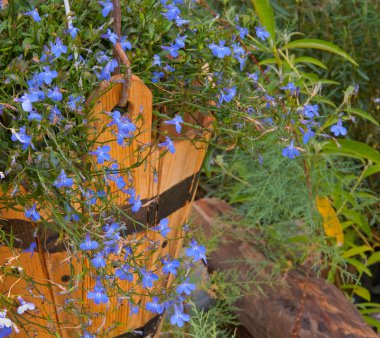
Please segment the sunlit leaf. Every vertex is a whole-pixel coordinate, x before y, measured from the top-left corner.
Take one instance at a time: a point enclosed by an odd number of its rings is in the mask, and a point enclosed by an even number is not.
[[[270,34],[273,41],[274,39],[275,41],[275,24],[273,8],[272,7],[269,0],[250,0],[253,4],[255,11],[259,18],[261,22],[261,23]]]
[[[296,64],[297,63],[311,64],[315,65],[324,69],[327,69],[326,64],[325,66],[322,62],[315,58],[306,56],[302,56],[304,57],[298,57],[294,59],[294,63]]]

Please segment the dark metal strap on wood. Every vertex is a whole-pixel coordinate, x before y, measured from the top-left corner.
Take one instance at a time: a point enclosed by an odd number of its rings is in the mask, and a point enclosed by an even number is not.
[[[199,172],[188,177],[167,190],[151,199],[145,199],[141,201],[143,205],[137,213],[132,213],[130,204],[122,207],[123,210],[128,217],[119,214],[118,221],[125,223],[125,229],[122,234],[124,236],[145,231],[157,225],[161,219],[165,218],[183,207],[192,200],[195,193],[197,184],[199,179],[200,172]],[[27,249],[35,241],[34,234],[35,230],[30,222],[23,220],[12,219],[14,220],[0,220],[1,230],[8,234],[12,234],[15,239],[13,246],[15,248]],[[63,242],[58,242],[59,234],[51,230],[47,230],[41,235],[44,245],[44,249],[50,253],[66,251],[66,248]],[[35,252],[39,249],[35,247]]]
[[[162,319],[163,315],[162,315],[155,317],[149,321],[142,327],[131,332],[119,335],[114,338],[143,338],[141,337],[148,338],[153,338],[156,333],[157,333],[160,323]]]

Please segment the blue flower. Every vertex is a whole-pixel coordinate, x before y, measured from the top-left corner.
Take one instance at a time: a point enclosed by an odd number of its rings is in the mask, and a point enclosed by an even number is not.
[[[229,102],[235,97],[236,93],[236,87],[231,87],[233,88],[224,88],[224,92],[223,90],[220,90],[219,105],[223,103],[224,102],[228,103]]]
[[[196,288],[197,287],[193,284],[189,283],[189,279],[187,278],[184,282],[178,285],[176,289],[176,293],[180,294],[180,295],[184,293],[187,295],[190,295],[192,291],[194,291]]]
[[[30,302],[26,302],[26,301],[21,298],[23,297],[18,296],[17,299],[19,301],[20,305],[17,309],[17,313],[21,315],[22,314],[26,311],[30,310],[34,310],[36,305]]]
[[[23,110],[27,112],[31,112],[33,110],[33,106],[32,103],[39,101],[39,97],[38,94],[34,93],[26,93],[20,98],[15,99],[16,102],[21,102]]]
[[[331,126],[330,130],[336,137],[340,135],[345,136],[347,134],[347,130],[342,124],[342,119],[338,119],[338,121],[336,125]]]
[[[185,253],[187,257],[192,257],[194,262],[199,260],[202,259],[207,263],[206,261],[205,252],[206,254],[206,249],[204,246],[200,245],[198,245],[197,241],[193,240],[192,240],[189,245],[189,248],[186,248]]]
[[[31,254],[30,257],[33,257],[35,248],[37,247],[37,244],[34,242],[32,242],[28,248],[23,250],[23,253],[29,253]]]
[[[6,310],[2,311],[0,311],[0,338],[6,337],[10,335],[12,332],[12,321],[8,318],[6,316]]]
[[[88,232],[86,235],[86,238],[84,242],[80,243],[80,249],[85,251],[95,250],[99,247],[99,245],[97,241],[92,241]]]
[[[142,205],[142,203],[140,199],[140,196],[136,196],[138,197],[131,197],[130,201],[128,202],[132,204],[132,208],[131,209],[133,213],[134,213],[138,212]]]
[[[253,73],[248,73],[248,78],[254,81],[254,82],[258,82],[258,79],[259,77],[257,72]]]
[[[153,57],[153,61],[152,66],[156,66],[156,65],[160,67],[161,65],[161,60],[159,55],[155,54]]]
[[[240,46],[240,43],[235,43],[237,44],[232,44],[231,46],[233,50],[233,54],[236,55],[238,55],[243,56],[245,53],[244,49]]]
[[[176,37],[175,42],[179,49],[180,48],[184,48],[185,46],[185,41],[187,37],[186,35],[182,36],[181,37],[178,33],[177,35],[177,39]]]
[[[177,133],[180,134],[181,130],[181,125],[183,122],[183,120],[181,116],[177,114],[176,114],[174,118],[168,121],[166,121],[163,123],[170,125],[174,125]]]
[[[190,22],[189,20],[185,20],[183,19],[179,16],[177,16],[177,18],[175,20],[176,24],[178,27],[182,27],[183,25],[188,23]]]
[[[111,43],[115,45],[118,39],[118,38],[117,34],[113,33],[110,29],[107,29],[107,34],[102,34],[101,37],[109,40]]]
[[[130,282],[134,281],[133,280],[133,274],[129,272],[130,268],[131,267],[126,264],[125,264],[121,267],[116,269],[115,272],[115,276],[121,280],[126,280]]]
[[[247,59],[248,58],[244,58],[239,56],[235,56],[236,60],[238,60],[240,65],[240,70],[243,71],[244,66]]]
[[[300,154],[299,150],[294,147],[294,140],[292,140],[289,146],[283,149],[282,154],[284,157],[288,157],[289,159],[293,159],[298,156],[300,155]]]
[[[49,85],[51,84],[53,79],[57,77],[58,75],[57,71],[53,70],[52,69],[51,71],[49,66],[45,66],[44,68],[43,66],[44,71],[40,73],[39,72],[38,78],[41,83],[44,82],[44,83]]]
[[[315,132],[310,129],[312,128],[308,127],[307,131],[304,131],[302,128],[301,130],[303,134],[303,137],[302,138],[304,143],[306,144],[310,141],[309,140],[315,136]]]
[[[230,48],[224,46],[225,42],[224,40],[220,40],[219,43],[219,45],[214,44],[214,43],[209,45],[208,48],[211,49],[213,55],[219,58],[223,58],[226,56],[227,56],[231,55],[231,51]]]
[[[136,127],[127,116],[122,116],[120,112],[118,111],[114,111],[111,115],[112,117],[112,121],[107,126],[116,125],[118,129],[117,136],[117,142],[120,146],[124,143],[124,139],[133,137]]]
[[[130,316],[134,316],[133,315],[138,313],[139,311],[139,307],[136,305],[131,304],[133,303],[129,303],[130,311]]]
[[[153,74],[152,80],[150,80],[154,83],[156,83],[160,81],[160,79],[164,77],[166,75],[161,71],[159,72],[155,72],[151,73]]]
[[[289,90],[291,95],[293,95],[297,93],[297,87],[291,82],[290,82],[285,86],[284,86],[279,89],[285,90]]]
[[[72,186],[74,182],[73,179],[67,177],[63,169],[62,169],[60,174],[56,180],[55,181],[53,185],[54,186],[58,188],[66,187],[70,187]]]
[[[68,29],[67,31],[70,35],[72,39],[75,39],[77,35],[79,30],[78,28],[71,25]]]
[[[141,273],[143,276],[142,280],[142,284],[143,288],[148,288],[153,287],[153,282],[159,279],[159,278],[157,275],[150,271],[146,271],[142,269],[141,272]]]
[[[111,73],[118,67],[118,63],[116,59],[111,59],[101,71],[100,75],[97,76],[102,80],[105,80],[109,81],[111,77]]]
[[[84,330],[83,333],[84,334],[80,337],[83,338],[96,338],[96,336],[89,333],[88,331]]]
[[[106,262],[105,260],[102,252],[100,252],[95,255],[95,256],[91,261],[94,267],[97,269],[101,268],[106,266]]]
[[[29,209],[25,211],[25,216],[30,219],[34,222],[38,222],[36,221],[40,220],[40,215],[36,209],[36,203],[34,203],[34,205]]]
[[[107,295],[103,286],[102,286],[100,278],[98,277],[96,281],[95,287],[93,292],[88,292],[87,294],[87,298],[89,299],[93,299],[94,303],[98,305],[98,304],[103,303],[107,303],[109,299]]]
[[[21,127],[19,132],[18,133],[13,129],[12,128],[12,133],[11,140],[15,142],[15,141],[19,141],[22,145],[22,149],[24,150],[28,148],[30,145],[34,150],[34,147],[32,143],[31,142],[31,137],[29,136],[25,133],[26,127]]]
[[[96,59],[98,63],[108,62],[111,59],[102,51],[98,51],[100,52],[97,52],[95,56],[96,56]]]
[[[159,147],[166,147],[173,155],[175,152],[175,148],[173,143],[171,139],[167,136],[166,135],[166,140],[163,142],[158,144]]]
[[[69,108],[74,111],[81,111],[83,108],[80,104],[84,102],[84,97],[82,96],[75,97],[72,95],[70,95],[67,103]]]
[[[169,226],[169,219],[167,218],[163,218],[165,219],[160,220],[159,225],[155,227],[152,228],[152,230],[160,232],[160,233],[163,237],[167,237],[168,234],[171,230]]]
[[[261,39],[263,41],[267,40],[270,36],[269,32],[267,31],[266,31],[265,27],[255,27],[257,37]]]
[[[175,68],[172,67],[168,64],[164,66],[164,69],[165,71],[170,73],[171,72],[175,71]]]
[[[106,145],[104,146],[99,146],[96,151],[88,153],[91,155],[96,155],[97,157],[97,162],[98,164],[102,164],[106,161],[108,161],[112,158],[111,157],[109,153],[111,149],[110,146]]]
[[[131,50],[132,48],[132,43],[127,40],[126,36],[122,36],[120,40],[120,45],[121,45],[123,50],[125,51],[126,49]]]
[[[120,227],[121,226],[117,223],[112,223],[111,225],[107,224],[103,227],[103,231],[105,232],[105,238],[111,239],[116,237],[114,236],[118,233],[117,231]]]
[[[179,53],[179,48],[176,44],[172,44],[169,46],[164,46],[160,47],[164,50],[167,50],[169,52],[170,56],[174,57],[172,58],[177,58],[179,54],[178,51]]]
[[[31,16],[34,21],[36,22],[40,22],[41,20],[40,16],[37,9],[36,8],[31,11],[23,13],[25,14],[23,15]]]
[[[102,6],[103,6],[102,13],[102,15],[104,18],[108,16],[113,9],[113,4],[111,0],[106,0],[106,2],[100,1],[97,2]]]
[[[174,305],[175,313],[171,316],[170,321],[172,325],[176,325],[179,327],[183,327],[184,323],[190,321],[190,317],[189,315],[184,313],[178,309],[177,305]]]
[[[57,58],[61,56],[63,54],[67,53],[67,46],[64,45],[61,40],[57,37],[55,43],[56,44],[54,44],[50,42],[50,46],[52,54]]]
[[[147,310],[153,313],[162,314],[164,311],[164,306],[157,301],[159,301],[158,297],[153,297],[153,298],[152,302],[147,302],[146,305],[146,310]]]
[[[311,119],[315,117],[319,116],[318,109],[319,109],[318,105],[305,105],[303,109],[303,113],[306,118],[310,118]]]
[[[51,112],[49,116],[49,119],[50,123],[55,124],[59,123],[61,121],[62,117],[62,115],[60,111],[57,106],[54,106],[51,110]]]
[[[179,8],[173,4],[171,4],[164,7],[167,9],[167,12],[163,13],[161,13],[166,19],[172,21],[176,19],[179,16],[180,12]]]
[[[177,273],[177,270],[180,265],[180,263],[177,259],[171,260],[169,258],[167,259],[162,259],[163,267],[162,266],[162,271],[164,274],[168,274],[170,273],[174,275],[178,274]]]
[[[62,99],[62,94],[59,87],[58,86],[54,87],[54,88],[49,90],[47,96],[54,101],[61,101]]]
[[[247,34],[248,36],[248,29],[246,28],[241,27],[237,25],[236,27],[239,31],[241,40],[242,39],[244,39]]]

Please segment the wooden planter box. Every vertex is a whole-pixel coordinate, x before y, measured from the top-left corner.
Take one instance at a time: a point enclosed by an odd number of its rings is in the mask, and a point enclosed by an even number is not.
[[[102,133],[97,140],[111,146],[111,157],[127,168],[145,159],[144,163],[132,170],[134,185],[143,205],[137,214],[132,214],[126,200],[126,195],[122,193],[111,182],[111,192],[116,195],[118,205],[131,217],[143,223],[146,227],[137,225],[127,217],[122,220],[126,225],[126,238],[131,240],[145,236],[152,241],[160,241],[161,249],[152,256],[145,259],[148,268],[157,257],[169,254],[173,257],[178,257],[183,243],[183,232],[182,227],[187,221],[197,186],[199,174],[206,150],[209,133],[200,133],[189,127],[185,128],[186,139],[174,141],[176,152],[163,155],[164,149],[151,146],[155,141],[152,129],[152,93],[137,76],[132,76],[128,97],[128,115],[137,125],[138,135],[128,147],[123,148],[116,144],[115,137],[111,130]],[[3,294],[21,295],[25,300],[33,302],[36,306],[37,312],[28,311],[18,318],[25,323],[17,337],[53,337],[45,328],[63,337],[81,337],[79,314],[72,311],[65,311],[71,307],[71,299],[76,298],[83,300],[78,307],[91,315],[92,325],[88,328],[92,333],[99,328],[96,336],[115,337],[120,335],[128,337],[125,333],[133,329],[140,329],[145,336],[153,335],[160,322],[156,315],[144,310],[149,297],[141,296],[139,300],[141,307],[139,313],[131,316],[128,301],[118,302],[117,297],[110,297],[109,303],[104,305],[96,305],[85,297],[88,291],[93,290],[95,282],[88,272],[93,269],[88,262],[82,265],[82,257],[74,256],[67,252],[65,246],[54,232],[39,235],[37,240],[38,244],[33,255],[5,247],[0,247],[0,265],[15,269],[13,276],[3,277],[0,281],[0,289]],[[93,112],[96,122],[90,126],[90,132],[98,133],[104,125],[108,124],[106,112],[110,111],[119,103],[124,86],[119,82],[121,75],[116,75],[108,82],[103,83],[91,100],[93,104]],[[25,218],[23,211],[0,209],[0,223],[4,231],[12,233],[23,242],[15,242],[14,247],[25,249],[36,240],[33,233],[35,225]],[[157,232],[149,230],[165,217],[169,217],[169,225],[172,230],[168,236],[168,241]],[[31,297],[28,292],[28,283],[19,277],[16,267],[21,266],[27,275],[31,276],[36,286],[32,293],[41,297]],[[134,282],[119,281],[118,286],[124,290],[145,291]],[[208,118],[192,118],[188,116],[186,121],[208,128],[212,120]],[[170,278],[155,283],[155,288],[165,289],[172,282]],[[172,134],[175,127],[162,125],[160,132]],[[147,239],[139,250],[145,250],[150,244]],[[88,269],[83,278],[78,278],[84,269]],[[158,179],[156,184],[154,174],[156,170]],[[29,325],[24,319],[34,323]]]

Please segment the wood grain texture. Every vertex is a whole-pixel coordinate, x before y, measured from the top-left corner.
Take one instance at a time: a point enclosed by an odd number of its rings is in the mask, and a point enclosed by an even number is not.
[[[292,337],[292,332],[296,319],[300,312],[301,301],[303,292],[306,294],[304,308],[301,313],[300,328],[297,336],[304,338],[372,338],[378,337],[374,332],[365,322],[353,304],[333,285],[322,279],[315,276],[306,277],[305,272],[300,269],[291,271],[279,277],[283,284],[272,287],[263,285],[264,294],[258,292],[253,289],[238,300],[235,304],[239,310],[235,312],[240,323],[248,330],[252,337],[259,338]],[[265,261],[267,269],[262,269],[257,277],[257,281],[266,280],[269,275],[271,263],[261,252],[255,249],[256,243],[238,239],[235,234],[239,229],[234,229],[217,219],[233,210],[224,202],[216,199],[205,199],[194,202],[192,215],[196,224],[205,228],[206,234],[210,234],[213,224],[217,225],[219,231],[224,230],[222,242],[217,250],[207,256],[209,271],[234,269],[242,282],[249,281],[244,273],[250,269],[260,267]]]

